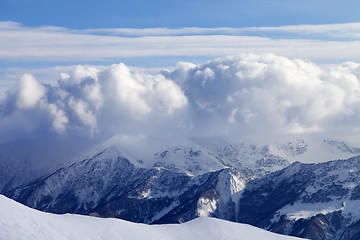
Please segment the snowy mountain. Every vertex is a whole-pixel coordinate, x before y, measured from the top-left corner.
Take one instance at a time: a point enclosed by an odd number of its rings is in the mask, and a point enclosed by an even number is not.
[[[220,138],[205,138],[171,139],[141,138],[132,140],[132,144],[128,144],[128,140],[121,136],[115,136],[106,141],[88,146],[81,145],[81,139],[76,139],[62,146],[61,140],[44,145],[31,140],[0,144],[0,193],[28,184],[43,176],[48,175],[62,167],[66,167],[74,163],[90,158],[106,149],[115,148],[133,164],[141,168],[161,167],[169,170],[196,176],[225,168],[248,169],[260,176],[279,170],[294,162],[313,163],[323,162],[335,159],[345,159],[360,154],[359,145],[342,141],[324,140],[320,137],[288,138],[279,138],[269,141],[254,139],[227,140]],[[17,150],[19,145],[21,146],[22,151]]]
[[[92,158],[77,162],[68,167],[60,169],[46,177],[40,178],[31,184],[5,193],[9,197],[28,206],[45,211],[57,213],[72,213],[87,214],[106,217],[115,217],[135,222],[152,223],[175,223],[192,220],[198,216],[214,216],[225,219],[236,221],[236,210],[239,194],[243,189],[247,181],[255,177],[251,171],[232,168],[227,168],[194,176],[160,167],[144,168],[134,165],[128,158],[124,157],[114,148],[110,148],[96,155]]]
[[[138,240],[167,239],[171,240],[194,239],[203,240],[228,239],[241,240],[250,239],[273,240],[300,239],[296,238],[272,233],[249,225],[229,222],[222,220],[211,218],[202,217],[186,223],[170,225],[152,225],[138,224],[116,219],[107,219],[68,214],[64,215],[59,215],[41,212],[31,209],[0,195],[0,238],[10,240],[20,240],[25,239],[30,240],[73,239],[71,240],[82,239],[104,240],[107,239],[131,239]]]
[[[111,148],[95,156],[62,169],[29,185],[6,193],[10,197],[31,207],[54,213],[75,213],[106,217],[115,217],[135,222],[150,223],[176,223],[190,221],[199,216],[210,216],[237,222],[248,223],[278,233],[313,239],[356,239],[360,231],[360,195],[359,191],[360,179],[360,157],[315,164],[305,164],[297,162],[282,170],[257,178],[255,174],[249,170],[228,168],[195,176],[159,167],[143,168],[134,165],[125,157],[113,158],[120,154],[116,149]]]
[[[359,153],[359,149],[341,141],[327,140],[320,141],[299,139],[278,141],[268,144],[245,141],[234,143],[221,139],[210,139],[199,138],[187,140],[151,153],[153,149],[139,153],[118,143],[116,139],[112,139],[93,149],[86,158],[82,157],[70,164],[31,182],[11,189],[7,187],[3,194],[30,207],[53,213],[69,213],[118,218],[134,222],[152,224],[188,222],[200,216],[208,216],[238,222],[248,223],[275,232],[315,239],[350,239],[358,234],[357,223],[360,219],[360,214],[347,214],[358,205],[357,188],[360,182],[357,177],[359,170],[358,158],[328,162],[306,164],[298,162],[323,162],[328,156],[353,156]]]
[[[355,157],[347,160],[339,160],[316,164],[303,164],[298,162],[280,171],[268,175],[262,178],[249,182],[240,200],[239,209],[239,221],[251,224],[274,232],[314,239],[331,239],[344,240],[359,239],[360,235],[360,179],[359,175],[360,171],[360,157]]]
[[[337,159],[346,159],[360,154],[360,148],[351,146],[355,144],[353,144],[342,141],[330,140],[323,140],[322,138],[304,137],[304,139],[290,138],[279,138],[275,140],[268,141],[264,140],[245,139],[236,141],[219,138],[192,138],[163,142],[156,139],[148,139],[140,144],[136,144],[135,148],[122,145],[117,136],[115,136],[97,147],[89,154],[83,156],[82,161],[85,157],[89,158],[105,149],[112,148],[116,149],[124,155],[135,165],[143,168],[162,167],[169,170],[184,173],[195,176],[225,168],[233,168],[250,170],[260,176],[279,170],[297,161],[305,163],[317,163]]]

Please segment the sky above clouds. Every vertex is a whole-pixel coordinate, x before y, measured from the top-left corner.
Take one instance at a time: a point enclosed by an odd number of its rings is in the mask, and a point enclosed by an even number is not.
[[[104,0],[106,1],[84,0],[73,1],[69,0],[55,0],[51,1],[41,0],[28,1],[24,0],[0,0],[0,20],[20,22],[28,26],[40,26],[47,25],[64,27],[74,29],[101,28],[140,28],[163,27],[173,28],[194,27],[256,27],[307,24],[325,24],[358,22],[358,11],[360,4],[357,0],[346,0],[342,1],[332,0],[294,0],[290,1],[284,0],[256,0],[250,1],[238,0],[208,1],[202,0],[192,1],[188,0],[180,1],[171,0],[167,1],[159,0],[150,1],[144,0],[126,1]]]
[[[272,53],[290,58],[298,58],[320,64],[337,64],[347,61],[360,61],[357,49],[360,49],[360,23],[323,24],[319,25],[286,25],[274,27],[244,27],[236,28],[232,27],[210,28],[191,27],[181,28],[154,27],[142,29],[134,28],[98,28],[74,29],[55,26],[45,26],[31,27],[18,22],[2,21],[0,25],[0,66],[0,94],[4,95],[5,89],[12,88],[24,72],[37,74],[39,80],[47,82],[56,80],[62,71],[72,71],[76,65],[109,65],[116,63],[123,62],[129,66],[152,68],[174,67],[178,61],[186,61],[196,63],[201,63],[219,57],[249,53],[259,54]]]
[[[0,0],[0,143],[22,139],[71,139],[105,139],[119,133],[125,139],[144,138],[148,136],[170,137],[209,136],[243,136],[258,135],[320,133],[336,136],[358,133],[360,112],[360,30],[359,1],[309,0],[203,1],[111,1],[75,1],[61,0],[50,1]]]
[[[269,1],[265,0],[243,1],[234,0],[214,1],[164,1],[156,0],[118,1],[112,0],[100,1],[75,1],[63,0],[48,1],[42,0],[29,1],[21,0],[0,0],[0,65],[0,75],[7,82],[13,81],[9,75],[17,75],[13,67],[34,69],[82,64],[109,65],[113,63],[125,62],[127,65],[140,67],[172,67],[179,61],[190,61],[198,63],[218,57],[243,53],[272,53],[292,58],[297,57],[319,63],[338,63],[351,60],[359,60],[359,54],[352,50],[358,47],[360,35],[359,24],[360,20],[357,11],[360,7],[360,3],[355,0],[338,1],[334,0],[319,0],[315,1],[299,0],[288,1],[282,0]]]

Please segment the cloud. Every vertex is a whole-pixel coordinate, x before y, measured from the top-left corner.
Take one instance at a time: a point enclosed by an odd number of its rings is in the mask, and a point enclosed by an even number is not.
[[[20,79],[18,88],[17,97],[17,107],[27,109],[34,108],[40,100],[40,99],[44,97],[46,93],[45,88],[40,84],[39,84],[33,76],[29,74],[24,74]]]
[[[44,104],[43,106],[49,113],[52,118],[52,126],[53,128],[56,132],[61,134],[62,133],[66,130],[66,127],[69,122],[68,118],[66,116],[64,111],[58,108],[58,106],[54,104]]]
[[[81,31],[84,33],[97,34],[109,34],[117,36],[126,36],[130,37],[141,36],[178,36],[201,35],[240,35],[244,36],[257,34],[258,35],[265,34],[263,33],[274,35],[281,33],[283,37],[290,37],[291,34],[296,34],[296,36],[305,36],[310,35],[314,38],[325,37],[332,39],[360,39],[360,23],[355,22],[353,23],[331,24],[307,25],[292,25],[272,27],[254,27],[232,28],[228,27],[214,28],[207,28],[189,27],[173,29],[169,28],[147,28],[143,29],[121,28],[86,29]]]
[[[88,109],[88,104],[85,102],[81,100],[75,100],[75,99],[71,97],[68,102],[69,106],[84,125],[89,127],[91,132],[92,133],[93,133],[97,126],[97,122],[96,117],[92,111]]]
[[[125,134],[164,135],[168,134],[186,136],[207,135],[214,136],[264,134],[286,134],[320,132],[349,132],[358,131],[358,120],[360,116],[360,65],[350,61],[327,69],[316,64],[298,59],[291,59],[271,54],[258,55],[252,54],[244,54],[238,56],[215,59],[202,64],[180,63],[173,69],[155,74],[144,73],[137,70],[131,70],[123,63],[113,65],[100,69],[90,66],[77,66],[71,74],[62,74],[57,85],[41,84],[31,75],[26,74],[20,78],[18,88],[12,92],[8,92],[7,96],[1,105],[1,117],[4,123],[0,125],[0,129],[9,128],[10,118],[14,123],[24,121],[31,123],[26,132],[54,132],[54,134],[68,134],[81,133],[95,138],[104,133],[111,135],[119,133]],[[11,128],[17,128],[15,123]]]
[[[187,104],[187,100],[186,96],[183,95],[183,92],[181,88],[174,82],[165,78],[163,75],[158,75],[155,77],[154,90],[154,94],[156,97],[155,101],[159,102],[158,103],[157,105],[159,109],[165,111],[168,115],[172,115],[175,110],[180,109]]]
[[[131,71],[124,63],[112,65],[101,70],[91,66],[76,66],[71,74],[62,73],[56,84],[47,84],[39,82],[30,74],[25,74],[20,78],[18,86],[15,90],[7,92],[6,96],[0,105],[0,130],[5,129],[8,133],[0,137],[2,142],[10,138],[17,139],[21,134],[12,134],[8,127],[12,121],[11,128],[17,132],[16,121],[22,126],[24,121],[28,126],[25,135],[32,134],[69,134],[81,134],[97,137],[103,132],[126,131],[136,131],[140,129],[132,129],[135,125],[150,122],[143,129],[149,128],[151,124],[156,124],[154,119],[163,119],[172,118],[176,113],[187,105],[187,98],[179,85],[160,74],[152,75],[137,71]]]
[[[243,54],[216,59],[200,64],[180,62],[173,69],[161,71],[153,74],[136,69],[131,69],[123,63],[100,67],[90,66],[76,66],[71,72],[63,73],[56,80],[48,80],[51,84],[36,80],[36,75],[25,74],[19,80],[17,88],[8,91],[0,103],[0,151],[4,143],[14,141],[17,148],[27,147],[28,143],[18,144],[18,139],[29,139],[33,144],[26,154],[33,163],[41,160],[42,165],[56,152],[55,161],[62,161],[72,154],[78,154],[82,151],[106,140],[111,139],[141,157],[158,149],[157,144],[175,144],[187,138],[196,137],[221,137],[236,140],[252,137],[270,140],[279,136],[287,136],[300,137],[304,134],[320,134],[327,138],[344,138],[359,134],[360,104],[360,64],[351,62],[324,67],[301,59],[291,59],[272,54]],[[47,151],[43,154],[45,144]],[[136,152],[142,148],[141,154]]]
[[[359,113],[360,96],[359,77],[359,63],[346,63],[327,70],[313,63],[297,59],[292,60],[287,58],[270,54],[262,55],[254,55],[250,54],[237,57],[230,57],[214,60],[191,68],[179,66],[174,72],[167,74],[176,82],[177,72],[186,72],[185,80],[181,80],[183,88],[195,113],[194,119],[199,119],[195,126],[201,133],[210,132],[214,134],[277,134],[282,133],[289,134],[321,131],[326,132],[342,131],[346,129],[350,132],[357,129],[357,125],[347,125],[342,123],[356,121]],[[211,123],[209,127],[206,123]]]
[[[359,32],[359,23],[324,25],[312,25],[282,26],[274,28],[200,28],[166,29],[159,28],[153,29],[102,29],[76,30],[49,26],[45,27],[27,27],[11,22],[0,22],[0,59],[5,61],[20,62],[28,61],[47,62],[109,62],[122,58],[146,58],[155,57],[159,58],[180,57],[205,57],[210,58],[243,53],[254,53],[258,54],[273,53],[292,58],[300,58],[309,60],[338,63],[344,60],[360,60],[357,52],[352,49],[360,49]]]
[[[291,33],[304,36],[308,35],[319,38],[320,37],[326,37],[332,39],[355,39],[359,40],[360,36],[360,23],[353,23],[331,24],[307,25],[293,25],[274,27],[256,27],[244,28],[243,31],[248,32],[281,33],[286,33],[291,34]]]
[[[123,64],[119,64],[117,65],[112,65],[109,71],[106,76],[109,95],[114,98],[114,101],[121,103],[123,108],[125,108],[130,112],[137,115],[145,115],[151,113],[151,107],[149,106],[148,95],[151,90],[151,84],[149,87],[149,80],[139,75],[132,75],[128,67]]]

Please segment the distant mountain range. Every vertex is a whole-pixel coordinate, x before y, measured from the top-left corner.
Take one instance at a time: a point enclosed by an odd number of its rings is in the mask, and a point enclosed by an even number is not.
[[[167,147],[146,159],[137,158],[136,153],[130,152],[111,141],[101,145],[85,158],[63,167],[51,173],[19,186],[12,185],[10,181],[4,185],[2,193],[8,197],[33,208],[52,213],[72,213],[104,217],[113,217],[139,223],[157,224],[168,223],[180,223],[190,221],[200,216],[208,216],[241,223],[246,223],[278,233],[312,239],[338,239],[344,240],[359,239],[360,233],[360,157],[348,157],[360,154],[360,149],[349,145],[344,142],[331,140],[311,141],[299,139],[268,144],[257,144],[248,140],[234,144],[221,139],[191,139],[180,145]],[[342,160],[325,161],[327,157],[349,158]]]

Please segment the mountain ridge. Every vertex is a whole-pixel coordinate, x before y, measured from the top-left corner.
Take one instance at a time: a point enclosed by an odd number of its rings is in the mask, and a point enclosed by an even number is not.
[[[360,233],[357,223],[360,219],[360,214],[350,216],[351,210],[360,204],[359,176],[360,170],[360,156],[342,160],[336,160],[320,163],[302,163],[298,161],[291,162],[278,155],[273,154],[284,150],[283,155],[304,156],[311,146],[303,140],[297,140],[286,144],[268,145],[256,145],[249,143],[230,144],[226,141],[218,142],[203,142],[193,145],[180,145],[155,153],[152,159],[145,161],[137,158],[130,154],[124,153],[116,146],[110,146],[80,161],[76,161],[30,183],[5,192],[5,195],[28,206],[45,211],[57,213],[71,213],[124,219],[129,221],[151,224],[176,223],[190,221],[199,216],[206,216],[250,224],[279,233],[319,240],[346,240],[341,236],[353,237]],[[326,142],[321,143],[338,151],[344,151],[348,154],[355,154],[358,150],[338,141]]]

